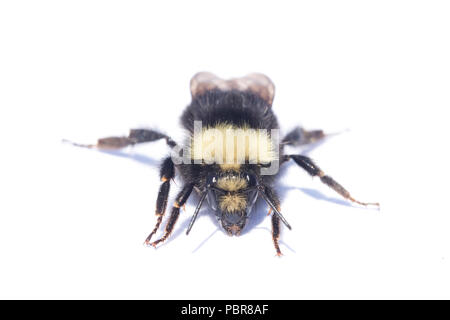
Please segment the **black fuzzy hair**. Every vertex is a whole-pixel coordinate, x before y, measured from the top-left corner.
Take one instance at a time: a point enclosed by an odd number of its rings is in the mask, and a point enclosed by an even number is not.
[[[207,91],[202,95],[195,97],[191,103],[184,112],[181,118],[181,123],[189,132],[193,133],[194,127],[194,121],[202,121],[202,127],[212,127],[219,123],[225,123],[234,125],[239,128],[245,126],[255,129],[263,129],[270,130],[279,128],[278,122],[269,104],[259,96],[249,91],[244,92],[235,90],[225,91],[216,89]]]

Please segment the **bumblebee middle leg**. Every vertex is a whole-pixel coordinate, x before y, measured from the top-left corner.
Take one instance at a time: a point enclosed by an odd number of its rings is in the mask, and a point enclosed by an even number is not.
[[[301,155],[289,155],[285,156],[285,160],[293,159],[297,164],[306,171],[312,176],[318,176],[324,184],[325,184],[341,195],[343,197],[355,203],[366,206],[369,205],[379,206],[379,203],[375,203],[363,202],[359,201],[352,197],[348,191],[331,177],[327,175],[308,157]]]
[[[282,141],[282,144],[294,146],[299,146],[308,144],[316,142],[325,139],[326,135],[323,130],[306,130],[301,127],[296,127],[285,136]]]

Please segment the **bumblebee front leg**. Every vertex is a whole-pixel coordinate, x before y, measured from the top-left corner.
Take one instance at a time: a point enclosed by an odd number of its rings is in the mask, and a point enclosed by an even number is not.
[[[272,238],[276,251],[277,257],[282,255],[279,245],[280,229],[280,220],[290,229],[292,228],[290,226],[281,214],[280,201],[276,193],[271,187],[264,185],[261,189],[262,194],[261,194],[266,201],[269,206],[269,215],[272,211],[272,216],[271,220],[272,224]]]
[[[282,254],[279,246],[280,228],[280,220],[278,216],[274,214],[272,216],[272,237],[273,241],[277,254],[277,256],[282,256]]]
[[[146,243],[155,247],[160,243],[165,241],[170,235],[174,227],[179,216],[180,211],[180,207],[184,205],[189,197],[193,189],[193,184],[186,184],[179,193],[172,208],[172,211],[166,226],[164,234],[161,238],[149,244],[146,239]]]
[[[171,158],[167,157],[162,163],[160,171],[160,178],[162,182],[160,186],[159,192],[158,194],[155,213],[157,217],[157,222],[153,230],[145,240],[145,244],[149,244],[152,237],[157,231],[161,223],[166,210],[168,197],[170,189],[170,181],[174,178],[175,172],[174,165]]]
[[[309,158],[305,156],[301,155],[288,155],[285,160],[293,159],[295,162],[312,176],[318,176],[324,184],[328,185],[331,188],[345,198],[355,203],[366,206],[369,205],[379,206],[379,203],[375,203],[363,202],[357,200],[352,197],[348,191],[331,177],[327,175]]]

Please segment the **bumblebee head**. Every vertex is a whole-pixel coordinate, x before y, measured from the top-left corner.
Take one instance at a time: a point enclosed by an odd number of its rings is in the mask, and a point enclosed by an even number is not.
[[[217,175],[211,174],[207,179],[207,200],[210,206],[215,213],[217,218],[226,232],[230,235],[239,235],[242,230],[245,226],[254,204],[257,198],[257,180],[255,175],[251,173],[229,171],[231,172],[223,172]]]

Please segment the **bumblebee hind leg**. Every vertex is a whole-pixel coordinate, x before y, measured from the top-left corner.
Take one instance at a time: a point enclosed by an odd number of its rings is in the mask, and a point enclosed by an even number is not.
[[[64,142],[68,142],[75,146],[89,148],[95,148],[105,150],[111,150],[123,148],[128,146],[137,144],[141,143],[150,142],[156,141],[161,139],[165,139],[167,144],[172,148],[176,146],[176,143],[168,136],[164,134],[154,130],[146,129],[131,129],[128,136],[116,137],[107,137],[98,139],[97,144],[80,144],[72,142],[67,140],[63,140]]]

